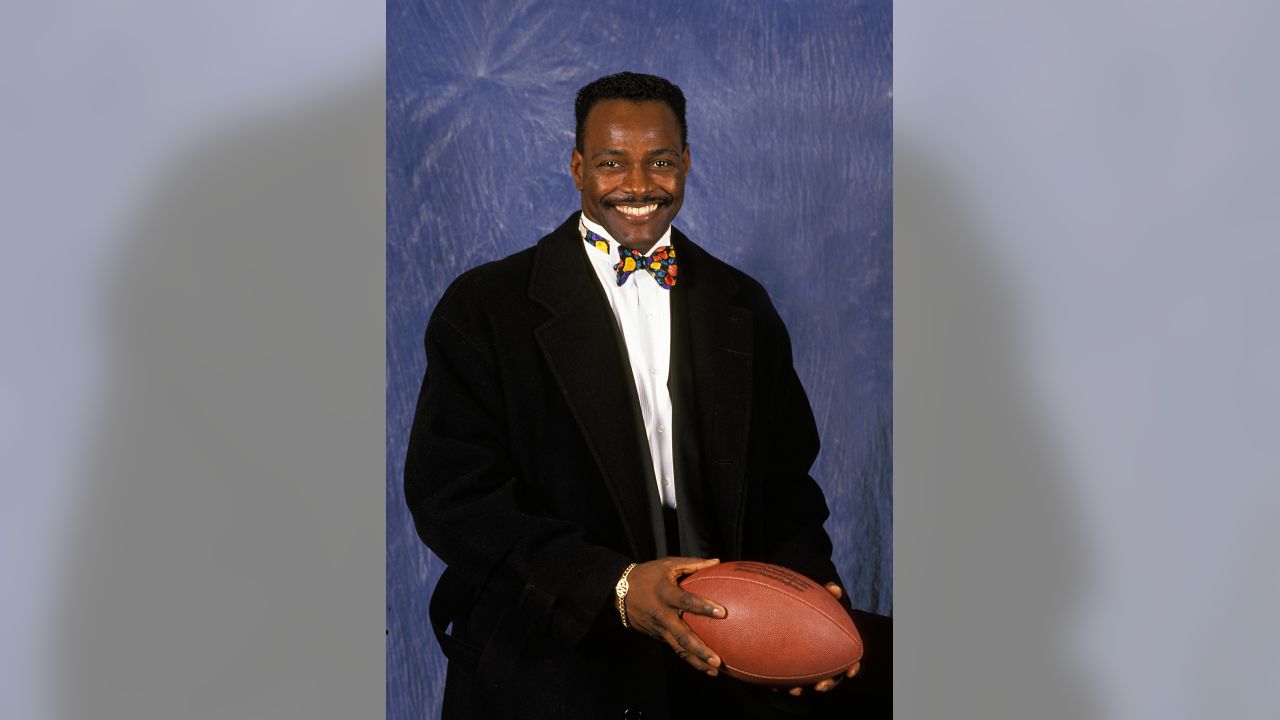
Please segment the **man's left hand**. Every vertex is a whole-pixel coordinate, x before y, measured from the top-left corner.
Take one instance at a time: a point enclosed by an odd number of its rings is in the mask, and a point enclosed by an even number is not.
[[[814,685],[812,689],[817,692],[826,692],[836,687],[843,679],[854,677],[860,670],[860,662],[850,667],[846,672],[820,681]],[[825,588],[838,600],[843,597],[843,590],[834,583],[826,583]],[[793,696],[800,696],[806,691],[804,687],[797,686],[789,689],[788,693]]]

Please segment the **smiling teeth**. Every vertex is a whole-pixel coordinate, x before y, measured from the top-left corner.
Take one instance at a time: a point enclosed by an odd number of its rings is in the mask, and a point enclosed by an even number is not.
[[[658,204],[652,204],[640,207],[622,206],[617,206],[618,209],[625,214],[635,217],[639,217],[647,215],[657,210]]]

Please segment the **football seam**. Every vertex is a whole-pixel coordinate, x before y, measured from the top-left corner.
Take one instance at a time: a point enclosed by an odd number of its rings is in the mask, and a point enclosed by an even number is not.
[[[753,678],[764,680],[782,680],[786,681],[795,680],[817,678],[829,678],[846,671],[852,665],[845,665],[837,666],[828,670],[824,670],[813,673],[800,674],[796,675],[763,675],[746,671],[729,664],[723,665],[727,670],[731,670],[739,674]]]
[[[693,583],[703,580],[710,580],[717,579],[751,583],[785,595],[806,605],[824,617],[851,640],[855,641],[861,651],[863,644],[859,638],[851,634],[834,619],[822,609],[797,596],[789,594],[771,585],[747,578],[722,576],[707,578],[691,578]]]

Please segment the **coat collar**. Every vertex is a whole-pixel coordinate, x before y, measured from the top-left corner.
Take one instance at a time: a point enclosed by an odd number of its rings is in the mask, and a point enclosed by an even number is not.
[[[531,299],[545,307],[552,316],[535,331],[536,338],[617,507],[637,558],[651,558],[664,544],[654,529],[662,527],[660,507],[625,345],[603,292],[589,269],[578,232],[578,212],[538,243],[528,292]],[[731,272],[675,228],[671,233],[681,271],[674,293],[683,293],[689,316],[690,347],[701,418],[699,430],[715,514],[733,553],[741,547],[741,520],[752,389],[752,312],[733,303],[740,287]]]
[[[688,338],[693,366],[693,377],[700,418],[699,428],[704,480],[712,507],[703,509],[703,514],[714,517],[721,532],[722,557],[741,558],[743,516],[751,411],[755,386],[753,379],[753,314],[748,308],[738,303],[740,284],[732,271],[677,230],[673,230],[673,240],[680,268],[679,281],[673,292],[683,292],[689,320]]]

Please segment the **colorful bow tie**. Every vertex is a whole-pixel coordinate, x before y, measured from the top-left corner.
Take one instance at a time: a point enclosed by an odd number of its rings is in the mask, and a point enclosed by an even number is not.
[[[648,256],[620,244],[618,248],[620,261],[613,266],[617,274],[617,285],[622,287],[633,272],[642,268],[649,271],[661,288],[669,290],[675,286],[678,272],[675,249],[671,246],[662,246]],[[593,232],[587,231],[586,241],[607,254],[608,250],[608,241]]]

